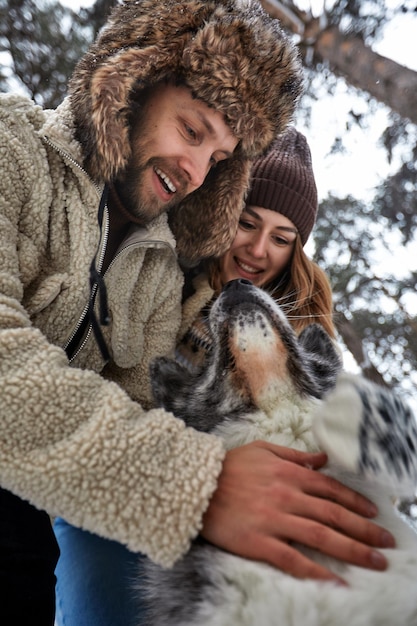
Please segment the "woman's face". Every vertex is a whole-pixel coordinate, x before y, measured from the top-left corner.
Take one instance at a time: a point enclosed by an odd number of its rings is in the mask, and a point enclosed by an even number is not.
[[[246,206],[241,216],[237,233],[231,247],[224,255],[220,261],[220,276],[223,285],[230,280],[241,278],[249,280],[258,287],[263,286],[281,274],[290,262],[297,235],[297,230],[292,222],[288,218],[277,212],[260,207],[252,206]]]

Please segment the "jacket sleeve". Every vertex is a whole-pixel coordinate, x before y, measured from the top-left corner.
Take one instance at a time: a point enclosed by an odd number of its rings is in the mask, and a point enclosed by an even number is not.
[[[214,491],[224,455],[223,443],[215,437],[186,428],[183,423],[161,409],[145,410],[117,384],[92,371],[70,367],[63,349],[50,343],[40,330],[32,325],[29,315],[23,306],[25,289],[21,277],[34,271],[31,262],[26,269],[21,264],[21,246],[26,245],[28,260],[35,241],[44,236],[42,216],[28,223],[25,207],[34,190],[41,196],[50,193],[46,172],[35,164],[40,145],[31,136],[24,140],[0,121],[0,152],[3,170],[0,177],[0,455],[0,485],[54,515],[59,515],[76,525],[126,544],[131,550],[144,552],[157,562],[169,566],[182,555],[200,528],[202,516]],[[23,230],[29,234],[26,241],[22,234]],[[153,320],[162,325],[162,318]]]

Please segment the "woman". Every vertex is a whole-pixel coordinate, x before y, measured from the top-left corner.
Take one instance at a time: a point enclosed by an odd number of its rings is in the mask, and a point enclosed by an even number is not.
[[[210,340],[206,323],[208,310],[224,284],[233,279],[244,278],[265,289],[280,303],[297,333],[313,322],[321,323],[331,337],[336,337],[332,317],[332,296],[329,281],[318,265],[309,259],[303,249],[313,228],[317,213],[317,191],[313,173],[310,152],[305,137],[291,126],[272,146],[269,152],[254,163],[251,176],[251,185],[235,238],[229,250],[219,259],[212,259],[186,275],[184,294],[183,319],[177,353],[179,361],[191,368],[199,367],[204,360],[206,350],[210,349]]]

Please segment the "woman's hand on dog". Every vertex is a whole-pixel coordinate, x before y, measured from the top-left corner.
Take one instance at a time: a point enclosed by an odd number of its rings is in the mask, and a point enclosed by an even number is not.
[[[315,563],[290,544],[295,542],[317,549],[342,561],[377,570],[383,570],[388,566],[385,557],[374,548],[394,547],[394,540],[390,533],[370,521],[377,513],[376,507],[364,497],[331,478],[317,471],[326,463],[326,455],[306,453],[264,442],[258,441],[229,451],[226,456],[216,491],[204,516],[202,535],[209,541],[221,548],[244,557],[266,562],[298,578],[307,578],[343,581],[329,570]]]

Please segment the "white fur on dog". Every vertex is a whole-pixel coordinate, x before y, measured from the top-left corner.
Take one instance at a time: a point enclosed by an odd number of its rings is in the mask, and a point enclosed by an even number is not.
[[[400,491],[403,495],[412,496],[417,479],[416,472],[417,456],[407,481],[402,484],[387,472],[378,478],[379,482],[386,480],[392,489],[381,487],[369,477],[365,480],[356,474],[359,457],[358,428],[363,407],[357,391],[358,386],[368,390],[368,383],[357,377],[342,373],[334,391],[326,402],[290,397],[280,405],[276,412],[268,415],[258,412],[246,416],[244,424],[237,422],[222,423],[215,430],[232,448],[262,437],[274,443],[304,450],[324,449],[331,459],[326,472],[365,495],[379,507],[379,514],[375,521],[396,535],[397,549],[379,550],[388,557],[389,569],[384,573],[344,564],[301,546],[300,550],[328,567],[347,581],[348,587],[338,586],[330,582],[298,580],[271,567],[218,551],[210,553],[210,580],[217,584],[220,592],[211,591],[190,622],[181,622],[181,626],[340,626],[417,626],[417,534],[394,508],[390,495]]]

